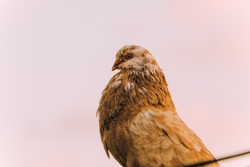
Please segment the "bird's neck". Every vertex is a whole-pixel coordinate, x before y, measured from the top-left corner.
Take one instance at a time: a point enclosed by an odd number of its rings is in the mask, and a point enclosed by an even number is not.
[[[176,110],[170,94],[166,80],[161,68],[156,64],[157,65],[152,65],[144,66],[144,68],[134,70],[126,71],[124,73],[124,78],[127,78],[127,82],[123,85],[124,87],[125,93],[128,92],[130,101],[132,100],[133,106],[140,107],[150,106],[154,106],[157,108],[165,111],[176,112]]]
[[[125,70],[121,71],[112,77],[110,81],[104,90],[101,98],[99,107],[97,112],[100,117],[100,123],[105,120],[107,122],[102,122],[107,125],[114,119],[115,119],[124,113],[131,113],[135,111],[140,111],[141,108],[149,107],[153,106],[163,111],[176,113],[176,110],[170,94],[168,88],[164,75],[160,67],[148,66],[150,67],[145,66],[144,68],[132,70]]]

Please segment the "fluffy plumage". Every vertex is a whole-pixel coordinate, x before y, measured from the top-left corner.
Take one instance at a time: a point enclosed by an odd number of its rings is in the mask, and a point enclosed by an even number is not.
[[[129,45],[121,48],[116,55],[116,60],[111,70],[119,69],[121,71],[113,76],[103,91],[98,110],[100,131],[101,139],[108,157],[110,152],[117,161],[124,167],[171,167],[184,166],[190,164],[206,161],[214,159],[213,155],[209,152],[200,139],[180,118],[177,113],[175,107],[168,89],[164,74],[151,53],[142,47],[134,45]],[[215,167],[219,167],[219,163],[215,163],[205,166]]]

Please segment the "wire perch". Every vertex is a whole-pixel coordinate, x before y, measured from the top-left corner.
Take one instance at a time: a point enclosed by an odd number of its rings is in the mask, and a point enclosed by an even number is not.
[[[246,151],[246,152],[241,153],[228,156],[213,160],[209,161],[201,162],[202,163],[193,164],[185,166],[186,167],[195,167],[203,165],[206,165],[214,162],[221,161],[234,158],[248,154],[250,154],[250,151]],[[183,165],[182,167],[184,167]]]

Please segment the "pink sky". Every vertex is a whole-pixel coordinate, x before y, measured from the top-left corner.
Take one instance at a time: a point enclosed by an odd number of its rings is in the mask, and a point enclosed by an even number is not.
[[[108,1],[57,1],[1,0],[0,5],[0,141],[0,166],[9,167],[77,167],[88,166],[95,167],[104,166],[115,167],[120,165],[111,157],[110,161],[106,156],[100,140],[96,112],[101,93],[109,80],[116,72],[111,72],[116,52],[123,46],[127,44],[137,44],[145,47],[153,54],[164,71],[171,93],[180,116],[200,137],[215,156],[219,157],[243,151],[250,149],[250,73],[250,1],[177,1],[173,2],[161,1]],[[241,158],[220,162],[223,167],[245,167],[250,165],[250,155]]]

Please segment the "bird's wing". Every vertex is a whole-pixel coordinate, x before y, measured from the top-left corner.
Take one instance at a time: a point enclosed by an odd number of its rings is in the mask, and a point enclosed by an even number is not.
[[[134,150],[133,153],[136,160],[131,160],[131,162],[137,161],[141,166],[156,167],[163,165],[166,166],[182,166],[196,163],[210,160],[214,159],[213,155],[209,152],[200,139],[191,129],[187,127],[185,123],[174,112],[168,111],[163,111],[159,110],[154,107],[149,107],[141,110],[133,119],[129,121],[129,129],[133,143]],[[219,163],[212,163],[210,167],[219,167]],[[130,162],[127,162],[128,166]]]

